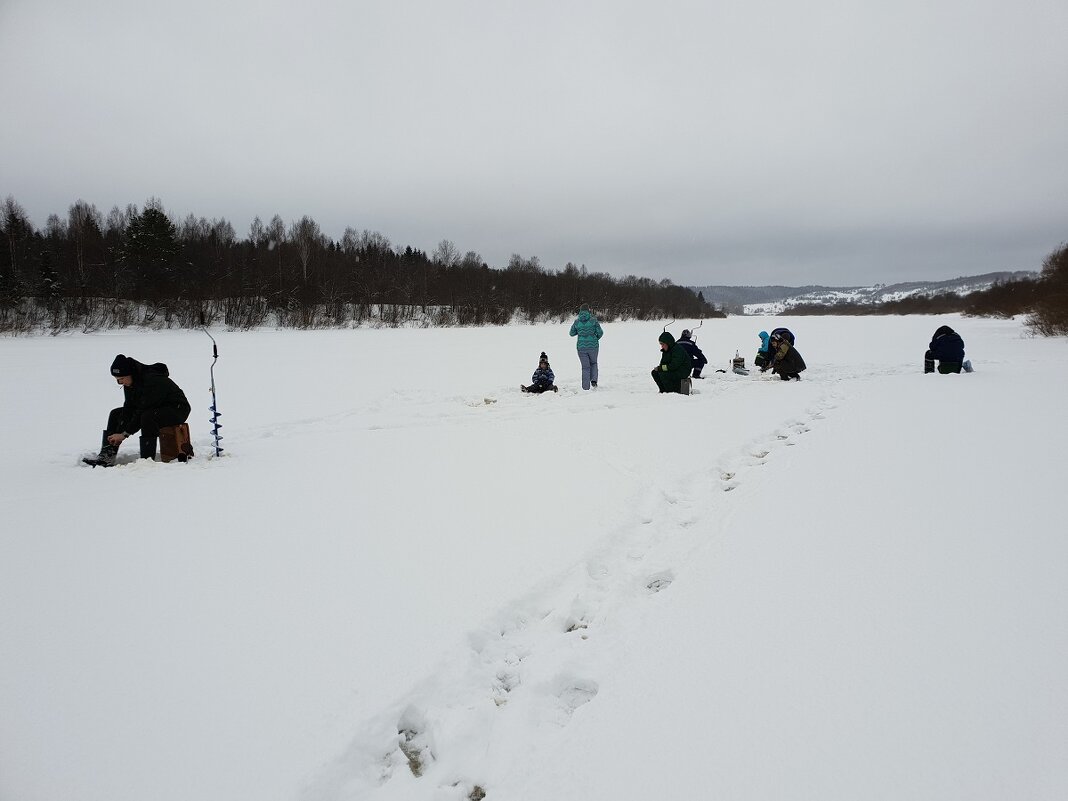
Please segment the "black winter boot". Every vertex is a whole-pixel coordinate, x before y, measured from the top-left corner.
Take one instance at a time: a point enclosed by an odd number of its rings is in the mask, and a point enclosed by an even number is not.
[[[145,459],[155,459],[158,439],[154,436],[141,436],[139,440],[140,448],[140,458]]]
[[[98,456],[94,458],[91,457],[83,458],[83,462],[90,465],[106,467],[115,465],[118,447],[109,443],[107,430],[102,431],[102,439],[101,448]]]

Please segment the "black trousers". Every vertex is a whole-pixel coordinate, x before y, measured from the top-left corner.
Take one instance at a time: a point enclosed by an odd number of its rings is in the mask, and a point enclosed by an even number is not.
[[[957,362],[939,361],[937,371],[941,374],[960,373],[962,368],[963,362]],[[930,350],[925,352],[924,373],[930,373],[935,371],[935,359]]]
[[[161,427],[173,426],[185,422],[190,414],[191,408],[188,404],[179,404],[179,405],[148,410],[142,413],[140,420],[140,435],[144,437],[157,438]],[[120,407],[112,410],[109,416],[106,431],[108,435],[116,433],[124,433],[122,425],[124,408]]]

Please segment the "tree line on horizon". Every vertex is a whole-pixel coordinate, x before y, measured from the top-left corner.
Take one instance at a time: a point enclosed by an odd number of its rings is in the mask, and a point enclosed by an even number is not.
[[[604,320],[725,317],[690,288],[630,275],[620,279],[570,263],[556,271],[543,267],[538,258],[513,254],[505,268],[491,268],[475,250],[462,253],[450,240],[442,240],[432,254],[410,246],[395,246],[380,232],[347,228],[337,242],[324,234],[312,218],[305,216],[287,225],[278,214],[266,223],[256,216],[246,237],[240,239],[228,220],[189,216],[179,221],[169,218],[158,199],[150,199],[142,210],[131,204],[103,215],[95,206],[78,199],[63,217],[52,213],[40,231],[11,195],[0,206],[0,331],[103,329],[133,325],[192,327],[220,322],[236,330],[266,325],[305,328],[363,325],[480,325],[568,318],[585,302]]]
[[[800,304],[789,309],[791,315],[885,315],[961,313],[965,315],[1010,318],[1019,315],[1029,315],[1028,326],[1037,333],[1046,336],[1068,335],[1068,244],[1062,244],[1045,258],[1040,272],[1036,278],[1022,277],[1004,281],[996,281],[987,289],[966,294],[948,293],[933,295],[916,295],[896,300],[873,304],[864,304],[846,301],[829,304]]]

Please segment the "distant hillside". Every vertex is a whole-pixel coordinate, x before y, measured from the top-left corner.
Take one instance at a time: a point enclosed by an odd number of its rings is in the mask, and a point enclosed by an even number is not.
[[[794,306],[804,304],[832,304],[839,303],[876,304],[917,295],[930,296],[952,293],[963,295],[987,289],[995,283],[1037,277],[1037,273],[1026,271],[1003,271],[939,281],[918,281],[867,286],[835,287],[812,285],[795,287],[783,286],[701,286],[691,288],[704,294],[704,299],[729,313],[757,315],[780,314]]]

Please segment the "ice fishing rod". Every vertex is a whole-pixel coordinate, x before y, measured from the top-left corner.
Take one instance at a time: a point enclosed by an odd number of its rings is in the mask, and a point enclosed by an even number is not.
[[[215,442],[215,457],[222,456],[223,449],[219,444],[222,437],[219,432],[221,424],[217,421],[221,414],[217,409],[216,389],[214,378],[214,367],[218,358],[218,353],[217,344],[214,338],[207,329],[203,312],[201,312],[200,318],[202,329],[209,337],[212,341],[213,345],[213,361],[210,368],[211,382],[210,390],[212,397],[212,403],[209,409],[213,414],[209,420],[213,427],[212,432]]]

